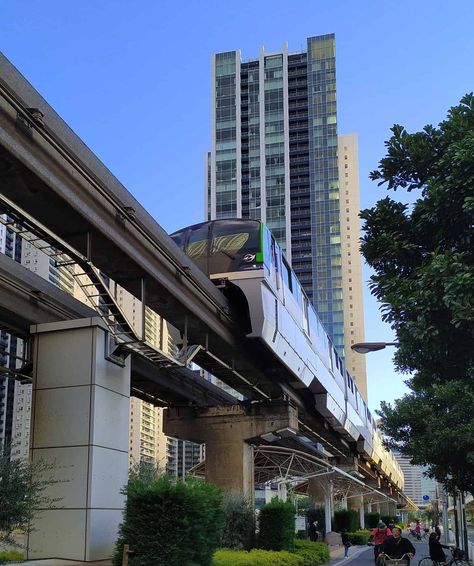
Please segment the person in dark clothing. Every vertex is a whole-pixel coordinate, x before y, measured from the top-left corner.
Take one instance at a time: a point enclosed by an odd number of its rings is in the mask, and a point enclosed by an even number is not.
[[[437,537],[436,532],[432,532],[429,537],[429,551],[430,557],[433,561],[443,563],[447,563],[447,558],[442,549],[449,549],[450,547],[446,545],[442,545]]]
[[[318,540],[319,534],[317,528],[318,530],[318,521],[316,520],[314,521],[310,519],[309,521],[308,530],[308,535],[311,541],[315,542]]]
[[[381,552],[392,558],[401,559],[405,554],[411,559],[415,555],[416,551],[412,543],[406,538],[402,537],[400,528],[395,527],[390,537],[386,539],[382,546]]]
[[[344,547],[344,556],[346,559],[349,555],[349,549],[352,545],[352,543],[350,542],[348,534],[346,529],[342,529],[341,532],[341,540],[342,544]]]
[[[437,525],[434,527],[434,531],[436,535],[436,539],[439,541],[441,537],[441,531],[439,525]]]

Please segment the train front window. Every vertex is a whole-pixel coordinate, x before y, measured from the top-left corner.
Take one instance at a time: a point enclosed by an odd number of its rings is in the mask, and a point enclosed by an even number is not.
[[[195,228],[189,228],[189,235],[186,250],[187,255],[194,260],[202,258],[207,257],[208,253],[209,226],[206,222],[206,224],[198,226]]]
[[[251,254],[256,254],[260,249],[260,222],[245,222],[230,220],[227,221],[215,222],[213,227],[211,253],[212,255],[222,253],[230,256],[234,258],[235,254],[243,252]]]

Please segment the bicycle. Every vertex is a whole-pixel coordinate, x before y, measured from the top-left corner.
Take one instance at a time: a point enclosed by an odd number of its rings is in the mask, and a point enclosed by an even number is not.
[[[438,562],[433,560],[429,557],[422,557],[418,563],[418,566],[450,566],[454,565],[459,566],[473,566],[470,560],[466,560],[464,551],[456,547],[450,548],[452,556],[451,560],[447,562]]]
[[[401,558],[393,558],[383,553],[380,553],[377,559],[376,566],[409,566],[411,558],[408,554],[404,554]]]

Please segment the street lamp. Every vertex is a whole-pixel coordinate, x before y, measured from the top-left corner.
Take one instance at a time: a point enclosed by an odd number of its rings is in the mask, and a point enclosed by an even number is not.
[[[400,346],[398,342],[388,342],[390,343],[382,342],[362,342],[351,345],[351,349],[358,353],[362,354],[366,354],[370,352],[381,350],[388,346],[392,346],[396,347]]]

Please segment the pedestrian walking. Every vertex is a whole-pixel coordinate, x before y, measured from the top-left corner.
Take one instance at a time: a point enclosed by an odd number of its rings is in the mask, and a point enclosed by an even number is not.
[[[348,558],[349,556],[349,549],[352,545],[352,543],[350,542],[348,534],[346,529],[342,529],[341,532],[341,537],[342,543],[344,547],[344,558]]]

